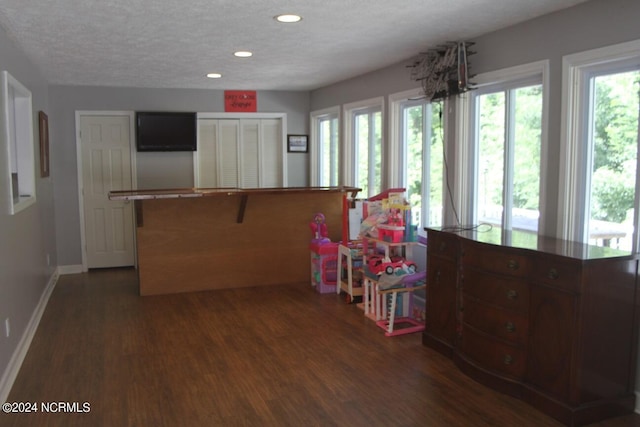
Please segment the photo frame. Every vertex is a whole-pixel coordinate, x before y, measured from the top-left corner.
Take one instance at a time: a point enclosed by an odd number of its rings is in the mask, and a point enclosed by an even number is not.
[[[50,173],[49,148],[49,139],[48,116],[43,111],[39,111],[38,115],[39,127],[39,135],[40,157],[40,177],[49,177]]]
[[[308,135],[295,135],[289,134],[291,135],[287,135],[287,152],[296,153],[308,153]]]

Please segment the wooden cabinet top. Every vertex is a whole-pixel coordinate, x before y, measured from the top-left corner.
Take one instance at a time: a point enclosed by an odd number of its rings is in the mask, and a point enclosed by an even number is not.
[[[631,252],[608,247],[597,246],[544,236],[539,236],[532,233],[516,230],[505,230],[498,227],[493,228],[481,226],[470,229],[465,229],[449,227],[437,228],[426,228],[426,231],[445,232],[473,242],[512,248],[517,250],[534,251],[545,254],[570,258],[578,260],[588,260],[619,257],[636,258]],[[427,248],[429,244],[427,239]]]

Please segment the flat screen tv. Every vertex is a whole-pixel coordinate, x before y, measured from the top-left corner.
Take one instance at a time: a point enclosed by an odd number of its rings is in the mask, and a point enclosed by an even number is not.
[[[136,112],[136,139],[137,151],[143,152],[156,151],[196,151],[197,147],[196,124],[196,113],[190,112]]]

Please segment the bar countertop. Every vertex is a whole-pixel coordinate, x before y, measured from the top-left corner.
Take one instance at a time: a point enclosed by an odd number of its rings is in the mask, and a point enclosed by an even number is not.
[[[327,193],[331,192],[350,193],[353,198],[360,190],[359,188],[344,186],[336,187],[283,187],[261,188],[238,188],[234,187],[222,188],[187,188],[165,189],[136,190],[126,191],[113,191],[109,192],[109,200],[135,200],[158,199],[185,198],[210,197],[214,196],[233,195],[269,194],[288,193],[312,193],[316,192]]]

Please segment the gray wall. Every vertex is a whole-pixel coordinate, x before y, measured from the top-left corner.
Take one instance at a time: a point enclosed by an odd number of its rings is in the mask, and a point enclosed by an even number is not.
[[[57,266],[54,224],[55,219],[53,204],[53,184],[55,173],[49,178],[40,178],[38,168],[36,182],[36,203],[14,216],[0,211],[0,380],[7,373],[6,369],[31,318],[47,284]],[[41,110],[49,113],[47,85],[42,76],[32,65],[7,36],[4,30],[0,27],[0,70],[6,70],[32,92],[34,117],[34,151],[36,155],[36,165],[39,165],[39,154],[37,112]],[[5,337],[4,321],[8,318],[10,322],[10,337]],[[50,265],[47,264],[47,254],[50,259]]]
[[[75,111],[140,111],[144,110],[214,112],[224,112],[223,90],[195,90],[50,86],[51,113],[49,117],[51,138],[55,143],[55,150],[51,153],[52,167],[56,174],[55,197],[57,248],[59,266],[78,265],[82,263],[76,157]],[[193,166],[192,153],[138,153],[136,157],[138,189],[193,187]],[[258,91],[258,112],[270,112],[287,113],[287,133],[308,133],[309,101],[309,92]],[[308,186],[308,154],[287,154],[289,186]]]

